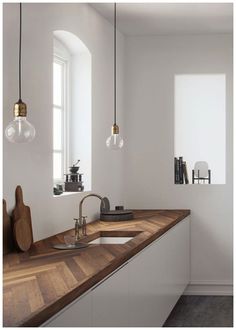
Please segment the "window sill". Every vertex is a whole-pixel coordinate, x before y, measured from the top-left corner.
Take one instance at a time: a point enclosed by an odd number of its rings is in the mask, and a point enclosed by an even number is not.
[[[56,198],[61,197],[69,196],[73,195],[78,194],[88,193],[92,191],[90,190],[83,190],[85,191],[71,192],[63,192],[62,194],[58,195],[54,195],[52,196]]]

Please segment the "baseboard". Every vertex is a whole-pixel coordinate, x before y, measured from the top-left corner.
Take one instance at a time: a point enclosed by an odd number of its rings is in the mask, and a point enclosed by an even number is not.
[[[221,295],[226,296],[233,295],[233,285],[229,283],[224,283],[206,282],[203,282],[199,283],[190,283],[185,290],[183,294],[186,295]]]

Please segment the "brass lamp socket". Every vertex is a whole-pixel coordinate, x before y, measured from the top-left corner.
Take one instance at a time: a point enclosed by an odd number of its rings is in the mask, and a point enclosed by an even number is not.
[[[23,102],[22,101],[20,98],[14,105],[13,111],[14,113],[14,117],[26,117],[27,113],[27,105]]]
[[[117,134],[119,134],[119,126],[115,124],[112,126],[111,132],[112,130],[112,135]]]

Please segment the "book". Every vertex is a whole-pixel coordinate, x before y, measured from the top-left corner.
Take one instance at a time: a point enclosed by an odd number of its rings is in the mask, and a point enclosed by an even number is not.
[[[181,157],[183,156],[179,157],[179,183],[182,184],[184,183],[183,170],[183,157]]]
[[[184,182],[185,184],[189,184],[188,174],[187,170],[187,166],[186,161],[183,161],[183,172]]]
[[[177,166],[177,157],[174,157],[174,181],[176,185],[178,183],[178,179]]]
[[[174,180],[175,184],[189,184],[189,180],[188,176],[187,167],[186,161],[183,160],[183,156],[178,157],[180,158],[174,157]]]
[[[175,157],[175,183],[178,184],[180,183],[180,164],[179,159]]]

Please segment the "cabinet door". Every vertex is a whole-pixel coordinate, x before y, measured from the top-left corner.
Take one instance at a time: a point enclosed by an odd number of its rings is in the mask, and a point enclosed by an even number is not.
[[[189,281],[189,219],[185,219],[171,229],[159,239],[143,251],[128,264],[129,268],[129,275],[130,281],[129,286],[130,294],[129,298],[130,318],[130,326],[141,326],[146,327],[150,326],[161,327],[167,318],[172,309],[185,288]]]
[[[45,327],[90,327],[92,326],[91,317],[91,292],[86,295],[71,304],[65,308],[60,312],[57,314],[43,325]]]
[[[125,265],[93,289],[92,294],[92,325],[95,327],[124,327],[129,325],[128,296],[128,270],[127,265]]]

